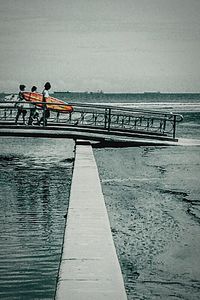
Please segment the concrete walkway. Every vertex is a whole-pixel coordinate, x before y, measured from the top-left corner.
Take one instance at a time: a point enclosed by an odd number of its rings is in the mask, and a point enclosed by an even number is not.
[[[120,267],[112,237],[111,230],[100,182],[96,164],[91,145],[76,145],[76,155],[71,189],[70,200],[65,232],[63,250],[55,299],[58,300],[123,300],[127,299]]]

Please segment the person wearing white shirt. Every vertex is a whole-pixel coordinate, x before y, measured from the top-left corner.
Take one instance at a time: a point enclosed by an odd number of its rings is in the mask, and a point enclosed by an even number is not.
[[[51,84],[48,82],[46,82],[44,86],[44,89],[42,93],[43,97],[43,102],[47,102],[46,100],[49,96],[49,91],[51,87]],[[43,115],[39,122],[39,124],[43,123],[43,125],[47,126],[47,120],[50,116],[50,111],[47,107],[44,111]]]

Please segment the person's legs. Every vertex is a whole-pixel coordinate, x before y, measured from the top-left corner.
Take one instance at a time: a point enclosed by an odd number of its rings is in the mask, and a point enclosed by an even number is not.
[[[25,126],[25,117],[27,113],[28,112],[24,109],[22,110],[23,118],[23,123]]]
[[[47,109],[45,113],[45,126],[47,126],[47,120],[50,116],[50,111]]]
[[[21,108],[18,108],[15,120],[15,124],[17,124],[19,117],[20,116],[22,112]]]
[[[42,116],[39,121],[39,123],[38,121],[39,125],[42,123],[43,123],[44,117]]]
[[[39,118],[39,114],[36,110],[33,116],[33,120],[36,120],[36,123],[34,123],[38,125],[40,123]]]
[[[30,114],[28,122],[28,125],[32,125],[34,116],[34,108],[31,108],[30,110]]]

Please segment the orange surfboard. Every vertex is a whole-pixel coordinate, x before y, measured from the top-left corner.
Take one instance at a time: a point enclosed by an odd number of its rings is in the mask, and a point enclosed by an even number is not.
[[[55,104],[49,105],[47,104],[46,107],[50,110],[51,110],[64,113],[68,113],[73,111],[73,107],[69,105],[67,105],[64,101],[57,99],[53,97],[49,97],[47,98],[46,99],[46,103],[53,103]],[[39,93],[29,92],[23,92],[23,96],[26,101],[31,102],[43,102],[43,95]],[[37,103],[36,106],[42,107],[42,104]]]

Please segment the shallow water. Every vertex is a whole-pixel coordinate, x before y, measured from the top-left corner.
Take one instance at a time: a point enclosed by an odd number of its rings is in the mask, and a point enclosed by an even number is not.
[[[0,160],[0,183],[1,187],[0,200],[0,268],[1,272],[0,281],[0,299],[53,299],[55,288],[62,243],[65,220],[63,217],[67,210],[73,163],[73,142],[69,140],[55,139],[11,138],[0,138],[1,147]]]
[[[98,166],[114,239],[121,266],[128,295],[128,299],[199,299],[200,289],[200,199],[200,189],[199,185],[200,171],[200,156],[199,147],[183,147],[143,147],[123,149],[95,149],[95,155]]]

